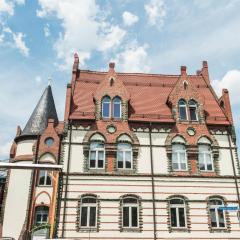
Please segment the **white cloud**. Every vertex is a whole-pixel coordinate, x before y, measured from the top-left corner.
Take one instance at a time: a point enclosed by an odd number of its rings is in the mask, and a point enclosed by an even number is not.
[[[239,96],[240,90],[240,70],[231,70],[227,72],[222,79],[218,80],[214,80],[212,81],[212,85],[218,96],[221,96],[222,92],[222,88],[223,90],[225,88],[229,90],[230,98],[231,102],[234,106],[236,104],[240,105],[240,100]]]
[[[36,75],[35,80],[37,83],[41,83],[42,81],[42,80],[41,76],[37,76]]]
[[[130,26],[131,26],[137,22],[138,22],[139,19],[137,15],[132,14],[131,12],[125,11],[122,15],[123,21],[125,25]]]
[[[165,15],[166,17],[166,9],[165,5],[164,0],[151,0],[147,5],[146,3],[144,7],[146,12],[146,13],[148,17],[148,21],[150,25],[154,26],[155,25],[159,28],[161,28],[163,26]]]
[[[80,64],[83,65],[91,56],[92,51],[105,51],[117,46],[121,43],[125,35],[125,31],[118,26],[110,23],[106,21],[106,16],[104,16],[104,11],[101,10],[94,0],[81,0],[83,1],[75,0],[70,1],[68,0],[64,0],[60,1],[56,0],[48,1],[50,0],[39,0],[40,10],[37,10],[37,17],[46,18],[50,16],[54,16],[61,21],[61,24],[63,28],[63,32],[59,34],[59,37],[54,47],[57,54],[57,58],[61,61],[60,69],[64,70],[69,68],[72,64],[74,52],[79,52]]]
[[[44,35],[45,37],[49,37],[51,35],[49,27],[49,24],[46,24],[43,29],[44,33]]]
[[[14,13],[14,4],[11,2],[4,0],[0,0],[0,13],[3,12],[1,13],[5,13],[12,16]]]
[[[124,50],[125,51],[120,52],[117,56],[113,61],[116,62],[117,68],[124,72],[149,72],[150,68],[148,60],[148,54],[146,50],[147,50],[148,46],[149,45],[145,44],[141,46],[138,45],[137,42],[132,42],[132,43],[126,46]]]
[[[19,33],[13,33],[13,37],[15,45],[15,48],[17,48],[23,56],[28,57],[29,55],[29,49],[26,45],[23,39],[26,36],[21,32],[17,32]]]

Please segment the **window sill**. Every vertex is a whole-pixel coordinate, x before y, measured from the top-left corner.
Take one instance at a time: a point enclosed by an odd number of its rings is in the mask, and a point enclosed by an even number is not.
[[[54,186],[50,185],[37,185],[37,187],[42,187],[47,188],[45,187],[50,188]]]
[[[124,227],[121,229],[121,232],[141,232],[141,229],[138,227],[134,228],[130,228]]]
[[[80,227],[79,230],[79,232],[98,232],[98,231],[97,227],[91,227],[93,228],[87,227]]]
[[[190,230],[186,227],[170,227],[170,231],[173,232],[187,232]]]
[[[215,228],[211,227],[210,228],[210,232],[230,232],[230,229],[229,229],[225,227],[220,227],[222,228],[218,227],[220,228],[213,227]]]

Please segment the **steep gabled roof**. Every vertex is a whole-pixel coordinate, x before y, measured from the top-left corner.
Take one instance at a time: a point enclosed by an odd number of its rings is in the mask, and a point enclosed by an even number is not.
[[[21,134],[21,136],[26,135],[36,135],[40,134],[44,131],[47,126],[48,122],[48,119],[53,119],[57,124],[58,122],[58,118],[53,97],[52,92],[51,86],[48,86],[43,93],[39,101],[32,114],[25,127]]]
[[[116,73],[117,78],[124,84],[130,96],[129,121],[144,121],[167,122],[175,122],[172,115],[171,108],[166,104],[169,96],[176,84],[180,76],[180,75],[147,74],[141,73]],[[93,99],[95,93],[100,83],[106,78],[107,72],[101,72],[85,70],[80,70],[75,82],[72,105],[69,117],[71,119],[94,119],[95,106]],[[188,75],[188,79],[197,90],[198,94],[204,99],[205,110],[207,117],[207,124],[218,124],[229,125],[230,123],[220,106],[210,87],[209,83],[207,83],[202,74],[197,74],[195,75]]]

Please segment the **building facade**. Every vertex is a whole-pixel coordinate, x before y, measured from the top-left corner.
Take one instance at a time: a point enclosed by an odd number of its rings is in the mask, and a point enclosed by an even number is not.
[[[18,169],[9,169],[3,202],[4,209],[1,215],[2,236],[20,239],[45,237],[67,239],[240,239],[240,225],[238,211],[240,200],[239,196],[240,172],[232,114],[228,91],[223,89],[221,98],[217,97],[210,83],[207,62],[203,62],[202,69],[194,75],[187,74],[186,67],[182,65],[180,75],[171,75],[132,73],[116,73],[114,63],[110,63],[108,72],[98,72],[78,69],[79,59],[75,53],[71,83],[67,85],[65,112],[64,121],[59,121],[57,116],[50,86],[47,87],[23,131],[19,127],[10,154],[10,162],[20,165]],[[25,168],[23,164],[38,164],[44,167],[40,170]],[[62,171],[43,169],[47,166],[62,165]]]

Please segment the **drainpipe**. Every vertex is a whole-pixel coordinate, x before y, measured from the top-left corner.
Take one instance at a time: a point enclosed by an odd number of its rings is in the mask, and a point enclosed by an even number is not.
[[[67,169],[65,187],[64,205],[63,213],[62,230],[62,238],[64,238],[65,228],[66,211],[67,194],[68,188],[69,173],[70,167],[71,148],[72,138],[72,121],[69,122],[70,126],[69,142],[68,157]]]
[[[235,167],[234,163],[234,159],[232,150],[232,146],[230,136],[230,134],[228,134],[228,140],[230,149],[231,157],[232,165],[234,176],[235,183],[236,187],[237,196],[238,200],[238,213],[240,213],[240,199],[239,190],[238,183],[237,179],[238,180]],[[240,217],[238,214],[239,223],[240,225]]]
[[[151,168],[151,177],[152,193],[153,213],[154,235],[154,240],[158,239],[157,238],[156,231],[156,214],[155,197],[155,193],[154,176],[154,167],[153,160],[152,143],[152,124],[150,121],[149,132],[150,148],[150,152]]]

